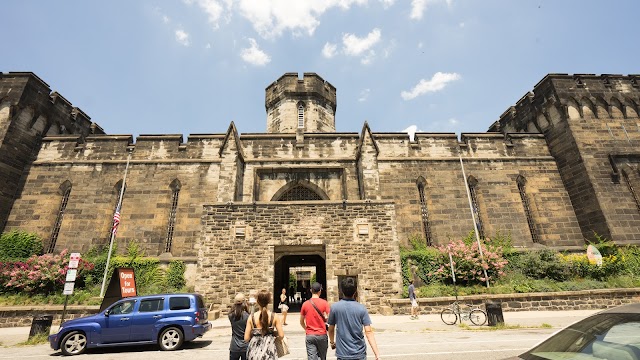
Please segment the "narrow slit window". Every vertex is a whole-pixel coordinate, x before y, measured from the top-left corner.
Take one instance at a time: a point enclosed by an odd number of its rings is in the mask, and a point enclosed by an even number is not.
[[[176,180],[171,186],[172,190],[172,194],[171,205],[169,215],[169,219],[167,231],[167,235],[165,243],[165,252],[171,252],[172,246],[172,242],[175,228],[176,216],[179,195],[180,189],[180,184]]]
[[[304,128],[304,107],[301,103],[298,107],[298,128]]]
[[[60,229],[64,216],[65,210],[68,203],[69,196],[71,191],[71,186],[72,185],[68,184],[63,191],[61,202],[57,215],[56,221],[51,235],[47,249],[47,253],[52,253],[55,249],[56,244]]]
[[[481,238],[485,237],[482,219],[481,219],[479,206],[477,194],[477,186],[478,182],[476,178],[472,176],[469,176],[468,181],[470,196],[471,196],[472,206],[476,223],[478,234]]]
[[[426,204],[424,189],[425,185],[421,180],[418,184],[418,188],[420,203],[421,213],[421,217],[425,239],[428,246],[433,246],[432,240],[431,231],[429,223],[429,219],[428,210]]]
[[[640,212],[640,202],[639,200],[636,192],[627,173],[625,171],[621,171],[624,178],[628,188],[633,198],[636,205],[637,210]]]
[[[529,229],[532,237],[532,240],[535,244],[540,242],[532,215],[529,199],[525,188],[526,180],[523,176],[518,176],[517,180],[516,180],[518,187],[519,192],[522,202],[527,220]]]

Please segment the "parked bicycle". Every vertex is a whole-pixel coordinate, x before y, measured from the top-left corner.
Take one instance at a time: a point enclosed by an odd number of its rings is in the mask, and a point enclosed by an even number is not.
[[[484,325],[487,320],[487,315],[478,305],[466,304],[462,304],[456,300],[456,301],[441,311],[441,318],[444,323],[448,325],[454,325],[458,320],[461,324],[463,320],[469,320],[473,324],[479,326]]]

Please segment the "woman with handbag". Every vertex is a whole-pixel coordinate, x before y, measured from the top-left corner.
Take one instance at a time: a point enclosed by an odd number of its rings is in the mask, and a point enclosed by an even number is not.
[[[270,360],[277,359],[278,353],[276,346],[276,341],[280,341],[281,345],[287,343],[284,341],[284,333],[281,319],[272,312],[267,309],[271,299],[271,293],[266,290],[261,290],[257,296],[258,311],[252,314],[247,322],[244,335],[244,340],[249,343],[247,351],[247,360]]]
[[[289,307],[288,304],[288,297],[286,293],[286,288],[283,288],[280,297],[280,302],[278,306],[278,307],[281,311],[283,319],[283,325],[287,325],[286,320]]]

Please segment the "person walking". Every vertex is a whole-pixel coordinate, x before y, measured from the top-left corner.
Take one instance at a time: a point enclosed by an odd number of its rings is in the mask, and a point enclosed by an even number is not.
[[[326,360],[328,345],[326,317],[330,312],[330,308],[328,302],[320,297],[322,286],[320,283],[316,282],[311,285],[311,291],[312,295],[311,299],[303,303],[300,314],[300,324],[305,330],[306,335],[305,339],[307,355],[308,360]]]
[[[277,354],[275,342],[277,337],[284,338],[284,333],[281,319],[266,308],[271,301],[271,293],[266,290],[261,290],[257,296],[258,311],[250,315],[249,319],[246,324],[244,335],[245,342],[248,342],[247,355],[247,360],[273,360],[277,359]]]
[[[371,328],[371,322],[369,314],[365,306],[359,303],[355,300],[356,294],[356,283],[354,277],[347,277],[341,282],[344,298],[331,306],[328,322],[329,326],[329,338],[332,349],[336,349],[336,355],[339,360],[362,360],[366,359],[366,345],[364,341],[365,334],[376,360],[379,360],[379,353],[373,331]]]
[[[249,317],[249,311],[245,297],[243,293],[239,293],[234,297],[234,302],[228,315],[232,330],[232,334],[230,346],[230,360],[247,360],[247,344],[244,340],[244,335],[247,321]]]
[[[413,280],[410,280],[410,284],[408,288],[408,292],[409,298],[411,302],[411,317],[409,317],[413,320],[418,319],[417,311],[418,309],[418,305],[417,298],[415,294],[415,288],[413,282]]]
[[[278,307],[281,311],[283,319],[283,325],[287,325],[286,320],[289,307],[288,305],[289,301],[286,291],[286,288],[283,288],[280,297],[280,302],[278,306]]]

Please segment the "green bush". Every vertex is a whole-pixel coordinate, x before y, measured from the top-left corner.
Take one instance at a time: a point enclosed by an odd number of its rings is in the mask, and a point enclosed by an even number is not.
[[[168,270],[166,273],[166,284],[170,290],[171,289],[179,290],[184,287],[186,283],[184,275],[186,268],[184,262],[180,261],[171,261],[169,265]]]
[[[42,255],[43,249],[42,241],[37,234],[14,230],[10,232],[0,235],[0,261],[17,260],[25,260],[29,258],[33,255]]]
[[[571,270],[562,259],[559,252],[549,249],[542,249],[544,250],[529,251],[521,253],[513,254],[509,257],[509,264],[508,268],[512,271],[520,272],[530,278],[535,279],[544,279],[546,278],[558,281],[565,281],[572,277]]]

